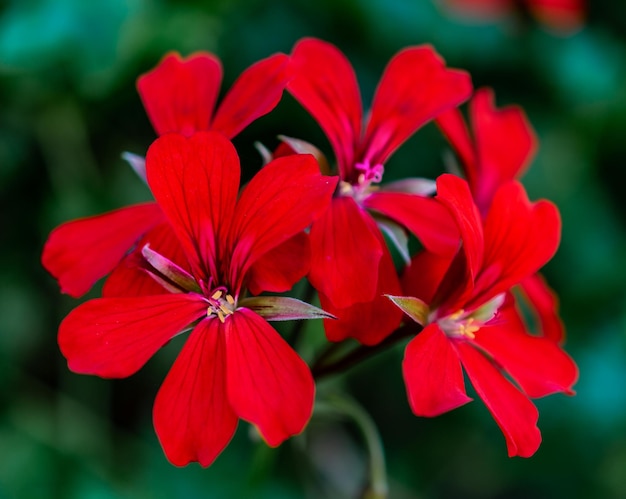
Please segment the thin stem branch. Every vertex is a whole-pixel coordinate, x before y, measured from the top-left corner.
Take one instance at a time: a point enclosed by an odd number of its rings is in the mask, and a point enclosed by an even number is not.
[[[347,370],[356,364],[388,348],[402,340],[411,336],[418,334],[423,328],[416,323],[412,322],[402,326],[380,343],[370,347],[362,345],[354,349],[339,359],[326,365],[320,362],[324,357],[329,358],[325,351],[311,369],[315,379],[318,380],[324,377]]]

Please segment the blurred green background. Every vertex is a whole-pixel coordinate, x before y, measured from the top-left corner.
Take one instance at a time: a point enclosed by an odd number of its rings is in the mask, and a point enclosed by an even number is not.
[[[155,137],[133,85],[137,76],[155,65],[165,52],[210,50],[222,57],[226,89],[246,66],[274,52],[289,52],[295,40],[311,34],[337,44],[353,61],[367,104],[387,60],[403,46],[431,42],[451,66],[470,70],[476,87],[493,86],[499,106],[516,102],[525,108],[541,139],[539,153],[524,181],[532,198],[547,197],[559,204],[564,224],[562,247],[544,272],[559,295],[568,334],[567,349],[580,365],[576,397],[555,396],[538,401],[543,444],[533,459],[507,459],[504,438],[482,404],[475,402],[437,419],[416,419],[409,410],[401,377],[402,346],[397,346],[336,380],[320,384],[320,392],[345,387],[374,416],[386,448],[392,498],[626,498],[626,119],[626,2],[592,0],[586,28],[571,37],[557,36],[527,18],[508,18],[492,25],[469,25],[448,16],[429,0],[219,0],[209,1],[89,0],[4,0],[0,8],[0,498],[32,498],[357,497],[366,472],[362,441],[352,424],[316,416],[306,434],[272,450],[252,438],[247,424],[241,424],[234,441],[210,468],[174,468],[165,460],[151,425],[153,397],[181,343],[174,341],[132,378],[114,381],[70,374],[55,342],[58,323],[77,302],[59,293],[55,281],[39,266],[40,252],[49,231],[63,221],[97,213],[150,197],[146,187],[120,158],[122,150],[142,154]],[[253,140],[274,146],[280,133],[311,140],[331,156],[329,145],[314,121],[287,95],[274,113],[252,124],[236,141],[249,175],[261,165]],[[388,163],[386,178],[406,175],[435,176],[441,172],[446,144],[432,124],[415,135]],[[307,342],[321,340],[320,324],[306,327]]]

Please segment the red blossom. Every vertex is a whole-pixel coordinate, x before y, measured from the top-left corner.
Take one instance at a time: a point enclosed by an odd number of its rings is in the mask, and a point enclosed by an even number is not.
[[[459,156],[462,168],[469,183],[474,200],[484,217],[491,205],[494,194],[500,186],[523,175],[534,157],[537,147],[536,135],[523,110],[517,106],[510,106],[500,109],[495,108],[493,91],[489,89],[479,89],[469,103],[470,129],[466,124],[459,109],[453,109],[439,116],[436,122]],[[558,302],[552,291],[542,277],[538,275],[529,277],[520,282],[520,289],[537,320],[543,335],[559,341],[564,337],[564,330],[558,312]]]
[[[416,256],[404,277],[405,291],[414,298],[390,297],[396,304],[426,328],[407,345],[403,365],[403,372],[411,408],[416,415],[435,416],[471,401],[466,394],[462,372],[463,367],[479,396],[486,405],[505,435],[509,455],[530,456],[537,450],[542,438],[536,425],[538,412],[528,397],[540,397],[556,392],[573,393],[571,389],[578,377],[577,366],[552,339],[528,334],[509,293],[511,287],[530,277],[553,256],[558,246],[560,235],[560,219],[557,209],[547,201],[529,202],[522,185],[512,180],[497,190],[484,221],[480,216],[466,181],[447,173],[437,180],[437,200],[449,209],[461,232],[462,246],[454,258],[423,252]]]
[[[200,130],[215,130],[232,139],[253,121],[269,112],[278,104],[288,79],[288,57],[283,54],[276,54],[256,63],[244,71],[229,90],[214,114],[214,109],[222,77],[221,63],[217,57],[209,53],[199,52],[183,60],[178,53],[168,53],[155,68],[138,79],[137,87],[149,117],[159,135],[175,132],[188,136]],[[96,281],[115,270],[116,274],[122,273],[127,266],[122,257],[151,229],[162,231],[163,216],[155,203],[118,209],[110,213],[66,223],[54,230],[45,245],[42,258],[43,265],[59,282],[63,292],[78,297],[87,292]],[[106,288],[108,296],[119,293],[130,294],[136,289],[143,289],[143,285],[124,288],[111,284]],[[141,162],[141,157],[133,160]]]
[[[381,269],[389,266],[382,260],[391,259],[372,215],[389,219],[416,234],[425,246],[433,251],[451,253],[456,247],[458,236],[453,221],[447,212],[432,199],[420,193],[395,189],[379,189],[385,163],[397,148],[422,126],[442,112],[457,105],[469,97],[471,90],[470,77],[464,72],[446,68],[443,59],[429,46],[410,47],[396,54],[385,69],[373,99],[371,111],[364,123],[359,89],[354,71],[346,57],[333,45],[316,39],[308,38],[298,42],[291,53],[291,77],[287,89],[313,116],[327,135],[335,154],[340,180],[339,187],[329,209],[311,228],[312,263],[309,278],[322,297],[324,302],[341,320],[332,323],[328,336],[334,340],[351,336],[366,344],[378,342],[398,326],[397,315],[380,313],[376,322],[365,320],[361,313],[380,300],[381,293],[391,293],[399,286],[394,272],[382,277]],[[406,181],[403,188],[417,184]]]
[[[142,268],[169,291],[147,296],[113,297],[91,300],[71,311],[59,328],[59,345],[72,371],[106,377],[125,377],[134,373],[171,338],[186,329],[193,329],[157,396],[154,408],[154,427],[169,461],[179,466],[195,460],[208,467],[230,441],[240,418],[253,423],[271,447],[302,431],[313,408],[314,382],[307,365],[241,294],[251,277],[276,289],[292,284],[300,275],[291,269],[272,278],[273,260],[263,269],[264,258],[283,244],[302,245],[301,232],[326,209],[338,179],[320,175],[315,159],[305,154],[273,160],[253,178],[238,197],[240,169],[237,154],[231,143],[218,132],[198,132],[189,138],[176,134],[163,135],[149,149],[146,162],[148,183],[183,252],[184,261],[178,260],[180,253],[171,252],[165,257],[152,249],[162,247],[157,239],[144,246]]]
[[[570,33],[582,28],[586,15],[586,0],[524,0],[523,5],[534,17],[548,27],[561,33]],[[518,6],[518,0],[443,0],[444,5],[450,9],[472,18],[490,20],[497,19],[514,11]]]

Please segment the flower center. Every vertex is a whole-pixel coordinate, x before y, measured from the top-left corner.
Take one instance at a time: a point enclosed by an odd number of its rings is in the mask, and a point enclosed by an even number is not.
[[[339,184],[339,193],[342,195],[352,196],[358,202],[362,201],[368,196],[371,191],[378,187],[371,185],[382,182],[384,167],[382,164],[371,165],[368,159],[355,165],[355,169],[359,172],[355,183],[343,180]]]
[[[222,323],[224,323],[227,317],[233,314],[236,307],[236,303],[232,295],[229,294],[225,288],[220,287],[214,289],[212,294],[207,298],[209,305],[207,309],[207,318],[214,314],[215,314]]]
[[[475,340],[475,334],[480,328],[483,325],[473,317],[467,315],[464,310],[459,310],[453,314],[438,320],[438,325],[445,333],[449,337],[466,339]]]
[[[437,323],[448,337],[473,340],[477,331],[486,324],[494,319],[505,300],[505,294],[503,293],[496,296],[476,309],[470,312],[466,312],[462,309],[443,318],[437,319]]]

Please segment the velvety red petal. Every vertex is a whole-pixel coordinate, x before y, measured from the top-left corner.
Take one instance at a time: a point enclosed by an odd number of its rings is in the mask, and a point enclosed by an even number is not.
[[[226,342],[218,319],[201,321],[188,338],[159,391],[154,404],[153,417],[155,429],[167,458],[173,465],[182,466],[196,460],[203,466],[209,466],[228,444],[234,434],[238,420],[228,401],[226,390]]]
[[[458,108],[453,108],[439,115],[436,119],[436,123],[440,129],[460,158],[462,168],[469,183],[473,187],[476,183],[478,172],[476,152],[474,142],[461,112]]]
[[[482,219],[474,202],[467,181],[450,174],[444,174],[437,178],[437,194],[436,199],[442,203],[450,212],[455,220],[461,236],[463,248],[472,277],[476,276],[482,265],[485,245],[484,240]]]
[[[431,324],[409,342],[406,348],[402,367],[409,403],[413,412],[419,416],[433,417],[461,406],[472,400],[466,394],[461,364],[451,342],[436,324]]]
[[[402,295],[416,297],[428,304],[432,302],[436,292],[452,262],[452,257],[438,255],[425,251],[421,251],[414,256],[402,275]]]
[[[105,282],[102,291],[102,297],[143,296],[166,293],[170,293],[149,275],[146,269],[150,267],[146,262],[142,254],[143,247],[147,244],[152,249],[189,272],[189,265],[181,245],[167,222],[163,222],[157,225],[145,234],[131,253],[127,254],[108,277]]]
[[[542,22],[548,26],[559,31],[568,33],[580,29],[584,21],[586,13],[584,0],[528,0],[528,2],[531,12]]]
[[[306,228],[327,209],[337,182],[337,177],[321,176],[316,160],[310,155],[293,155],[274,160],[261,169],[242,191],[231,223],[229,245],[232,250],[230,283],[237,289],[249,268],[264,255]]]
[[[504,185],[497,191],[486,219],[484,232],[485,238],[485,255],[482,274],[476,283],[474,303],[482,302],[508,289],[527,277],[535,273],[553,257],[559,245],[561,224],[558,209],[551,203],[544,200],[533,203],[529,201],[523,186],[515,180]]]
[[[535,274],[522,280],[519,285],[530,309],[538,323],[540,335],[559,343],[565,339],[565,329],[558,311],[559,307],[558,298],[554,292],[548,285],[543,277],[539,274]]]
[[[101,215],[75,220],[61,225],[52,231],[43,249],[42,264],[58,281],[62,292],[78,297],[87,292],[95,282],[113,270],[113,269],[143,234],[164,218],[155,202],[130,206]]]
[[[442,112],[458,105],[471,96],[472,86],[469,74],[463,71],[447,69],[443,60],[430,45],[404,49],[392,58],[384,72],[373,100],[370,117],[366,130],[364,142],[367,149],[360,155],[372,165],[384,164],[391,154],[419,128]]]
[[[459,247],[459,232],[454,219],[446,208],[433,198],[403,193],[378,191],[373,193],[364,200],[363,204],[366,208],[379,212],[404,226],[417,237],[427,250],[437,254],[448,255],[454,254]]]
[[[205,314],[207,306],[205,301],[196,295],[184,294],[170,294],[144,297],[114,298],[102,298],[89,301],[74,309],[62,322],[59,328],[58,340],[61,351],[66,358],[70,370],[83,374],[92,374],[108,378],[128,377],[144,365],[164,344],[190,324]]]
[[[291,55],[291,70],[292,78],[287,86],[288,90],[313,117],[324,131],[330,142],[335,154],[341,177],[347,180],[354,167],[356,149],[361,138],[362,116],[362,105],[356,76],[348,59],[332,44],[314,38],[304,38],[296,44]]]
[[[219,251],[218,244],[223,246],[233,213],[238,193],[240,172],[239,159],[235,148],[222,134],[215,132],[199,132],[188,139],[180,135],[170,134],[159,138],[149,148],[146,159],[147,178],[155,198],[171,224],[192,266],[194,274],[207,281],[209,276],[218,276],[215,261]]]
[[[371,219],[372,232],[376,231],[380,242],[380,246],[383,250],[378,269],[377,287],[374,298],[371,302],[357,303],[345,308],[336,308],[332,302],[321,293],[319,295],[322,309],[338,318],[336,319],[324,319],[324,327],[328,341],[342,341],[349,337],[353,338],[365,345],[374,345],[380,342],[395,330],[400,324],[403,314],[385,295],[398,295],[401,291],[393,261],[381,233],[376,230],[375,222]]]
[[[286,438],[301,433],[312,414],[315,386],[309,367],[274,329],[264,319],[246,308],[238,310],[227,319],[222,329],[225,333],[227,352],[227,386],[228,398],[236,414],[241,418],[254,424],[269,446],[279,446]]]
[[[196,131],[209,129],[214,106],[220,87],[222,76],[221,63],[216,57],[208,53],[197,53],[184,60],[176,53],[169,53],[160,62],[157,67],[137,79],[137,88],[149,118],[158,135],[174,132],[189,136]]]
[[[459,342],[456,346],[463,365],[474,388],[489,410],[505,436],[509,457],[517,456],[530,457],[536,452],[541,442],[541,435],[537,426],[538,414],[537,409],[530,400],[502,375],[486,357],[472,346],[465,342]]]
[[[332,302],[335,307],[344,308],[360,302],[369,302],[373,300],[377,287],[379,263],[383,252],[377,233],[378,229],[373,229],[368,220],[372,216],[359,207],[352,198],[340,196],[333,199],[329,209],[311,226],[310,237],[312,255],[309,279],[312,285]]]
[[[517,106],[509,106],[497,110],[494,103],[494,92],[490,89],[479,89],[470,103],[470,116],[475,137],[479,172],[472,187],[476,202],[482,212],[486,214],[494,194],[499,186],[510,180],[521,177],[533,158],[537,147],[537,140],[534,132],[523,110]]]
[[[517,318],[517,312],[513,306],[501,311],[491,325],[486,326],[477,331],[475,337],[475,343],[488,352],[501,367],[510,375],[529,397],[542,397],[553,393],[562,392],[573,395],[572,387],[578,378],[578,369],[573,360],[553,340],[530,335],[524,329],[523,323]]]
[[[259,258],[248,273],[247,287],[253,295],[257,295],[264,291],[269,292],[284,292],[290,290],[296,282],[303,278],[309,272],[311,253],[309,240],[307,233],[301,232]]]
[[[229,138],[234,137],[255,120],[274,109],[282,97],[282,93],[289,79],[288,68],[288,57],[283,54],[277,54],[260,61],[251,66],[240,75],[222,101],[218,108],[211,129],[221,132]]]

